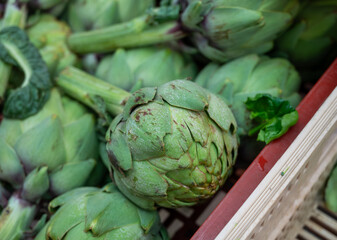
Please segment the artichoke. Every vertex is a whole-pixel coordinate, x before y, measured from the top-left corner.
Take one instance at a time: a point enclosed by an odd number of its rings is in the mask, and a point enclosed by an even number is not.
[[[34,23],[27,29],[27,33],[30,40],[38,49],[43,59],[46,63],[48,67],[49,72],[54,75],[61,70],[67,66],[76,65],[78,60],[75,54],[71,52],[68,48],[66,41],[67,37],[70,35],[71,31],[68,25],[64,22],[58,21],[54,16],[50,15],[42,15],[31,19]]]
[[[337,2],[328,0],[316,0],[312,1],[307,1],[303,3],[303,7],[298,16],[294,25],[281,36],[277,41],[277,48],[278,54],[286,57],[297,66],[307,67],[310,66],[315,66],[326,60],[326,59],[337,46]],[[336,50],[331,59],[330,57],[329,64],[330,64],[336,54]]]
[[[182,16],[182,21],[183,25],[193,31],[192,36],[192,40],[202,54],[208,58],[215,61],[224,62],[248,54],[255,53],[260,54],[265,53],[272,49],[274,39],[291,24],[293,18],[298,11],[299,5],[298,0],[287,0],[283,1],[275,0],[266,1],[258,0],[243,1],[223,0],[208,0],[204,1],[198,0],[184,0],[186,7]]]
[[[154,211],[147,211],[139,208],[122,195],[113,183],[111,183],[101,189],[95,188],[81,188],[75,189],[60,196],[51,201],[49,205],[50,210],[54,211],[57,210],[50,220],[37,236],[35,240],[70,240],[77,239],[96,240],[111,239],[115,240],[148,239],[159,240],[169,239],[166,231],[160,224],[159,215]]]
[[[140,1],[128,0],[74,0],[70,2],[67,11],[67,18],[70,26],[74,32],[78,32],[95,29],[99,29],[105,27],[118,23],[128,21],[143,14],[146,10],[154,5],[154,0],[144,0]]]
[[[73,68],[69,68],[60,73],[56,83],[67,93],[95,109],[94,99],[97,95],[102,97],[106,104],[109,111],[115,113],[122,113],[113,120],[107,133],[107,150],[110,161],[106,161],[106,165],[113,171],[114,180],[121,191],[136,204],[145,209],[153,209],[157,206],[172,207],[191,206],[211,197],[224,183],[231,171],[236,159],[238,146],[237,125],[231,110],[220,98],[190,81],[184,80],[178,80],[169,82],[156,88],[142,88],[131,95],[100,80]],[[124,104],[124,109],[120,108]]]
[[[300,96],[297,92],[300,85],[300,77],[293,65],[285,59],[279,58],[270,58],[266,56],[260,56],[253,54],[236,59],[221,66],[215,63],[208,64],[199,74],[195,80],[196,83],[208,89],[212,92],[218,94],[224,99],[231,109],[238,123],[240,135],[247,135],[253,125],[250,114],[245,105],[246,100],[250,97],[253,97],[258,94],[269,94],[273,96],[282,98],[289,101],[292,106],[296,106],[300,100]]]
[[[179,53],[168,48],[153,48],[143,48],[128,50],[118,49],[114,55],[108,56],[102,59],[98,67],[95,75],[111,84],[122,88],[128,91],[136,90],[142,87],[153,87],[161,85],[173,79],[195,78],[194,77],[197,71],[196,65],[191,60],[186,58]]]
[[[95,124],[93,116],[87,112],[85,108],[77,103],[65,97],[61,97],[57,90],[54,89],[48,101],[40,111],[35,115],[23,120],[17,120],[5,118],[1,121],[0,130],[0,180],[12,187],[7,189],[14,189],[12,198],[20,197],[20,201],[10,200],[17,208],[23,211],[11,211],[11,205],[9,204],[0,217],[0,221],[4,225],[0,225],[0,239],[8,239],[6,234],[15,234],[5,227],[13,225],[17,221],[28,221],[33,217],[25,217],[21,219],[20,214],[28,208],[36,209],[37,204],[41,198],[48,198],[49,195],[58,195],[67,191],[85,184],[96,164],[95,158],[97,158],[97,143],[95,129]],[[34,215],[37,211],[29,211],[30,215]],[[30,226],[28,222],[25,226]],[[9,219],[17,219],[14,221]]]
[[[151,10],[147,14],[122,24],[118,24],[96,31],[90,31],[81,33],[73,34],[69,37],[69,43],[70,47],[73,51],[81,53],[98,52],[108,52],[117,48],[121,48],[141,46],[176,40],[184,37],[188,34],[192,43],[203,55],[212,60],[220,62],[225,62],[244,55],[254,53],[260,54],[265,53],[272,49],[274,40],[290,25],[299,8],[298,0],[286,0],[282,1],[274,0],[266,1],[258,0],[244,1],[222,0],[182,0],[178,2],[174,1],[169,5],[162,4],[162,6]]]

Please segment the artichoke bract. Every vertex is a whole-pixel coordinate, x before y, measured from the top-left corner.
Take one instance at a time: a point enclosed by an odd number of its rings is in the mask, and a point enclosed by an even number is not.
[[[43,59],[46,63],[49,71],[51,75],[54,75],[61,70],[67,66],[77,65],[78,60],[75,54],[70,51],[67,45],[66,40],[69,35],[70,35],[71,31],[68,25],[64,22],[57,20],[54,16],[45,14],[40,16],[34,17],[38,19],[32,19],[33,25],[27,29],[27,33],[30,40],[38,49]]]
[[[153,7],[155,0],[144,0],[140,1],[128,0],[74,0],[70,2],[67,11],[67,19],[71,28],[74,32],[78,32],[106,27],[118,23],[128,21],[143,14],[148,8]]]
[[[166,230],[161,226],[158,213],[154,211],[148,211],[141,209],[128,200],[124,195],[120,193],[114,184],[110,183],[101,189],[97,188],[81,188],[75,189],[60,196],[51,201],[49,205],[49,209],[56,212],[51,219],[40,232],[34,240],[71,240],[75,239],[98,240],[134,240],[143,239],[164,240],[169,239]]]
[[[277,40],[276,45],[278,54],[288,58],[291,62],[297,66],[314,66],[319,65],[322,61],[326,61],[332,51],[336,50],[337,46],[337,1],[321,0],[317,0],[315,1],[307,1],[303,3],[303,6],[297,17],[294,25],[289,29]],[[327,61],[330,65],[331,60],[336,56],[334,55]]]
[[[238,145],[237,124],[231,111],[222,99],[194,83],[187,80],[174,80],[158,87],[143,88],[130,95],[122,92],[118,93],[116,88],[111,86],[109,90],[107,83],[73,68],[69,68],[60,73],[56,83],[67,93],[88,105],[94,108],[93,101],[90,101],[90,96],[101,96],[109,107],[110,113],[121,113],[112,122],[106,136],[107,144],[106,148],[110,161],[106,162],[109,169],[113,171],[113,176],[119,189],[136,204],[145,209],[153,209],[159,206],[173,208],[194,205],[213,196],[224,183],[231,171],[236,159]],[[116,107],[123,105],[124,109]]]
[[[65,97],[61,97],[58,91],[53,89],[50,98],[41,110],[35,115],[23,120],[17,120],[5,118],[2,121],[0,127],[0,180],[10,185],[14,192],[12,197],[19,196],[21,201],[14,201],[24,212],[26,208],[36,208],[36,203],[42,198],[48,195],[58,195],[77,187],[83,186],[89,178],[92,171],[96,165],[97,153],[97,143],[94,117],[81,105]],[[4,226],[16,225],[12,222],[6,225],[6,221],[12,221],[9,219],[16,219],[16,221],[26,221],[20,218],[21,211],[5,211],[12,206],[6,206],[0,217],[0,221],[5,224],[1,226],[0,239],[5,239],[6,234],[15,234],[12,231]],[[36,211],[29,211],[34,215]],[[31,219],[29,216],[24,219]],[[26,226],[30,226],[29,222]]]
[[[133,91],[143,87],[153,87],[161,85],[174,79],[195,78],[198,69],[192,60],[175,51],[168,48],[158,48],[152,47],[150,48],[141,48],[128,50],[118,49],[113,55],[103,58],[99,64],[95,75],[111,84],[129,91]]]
[[[266,56],[260,56],[252,54],[231,61],[223,65],[212,63],[208,64],[199,74],[195,80],[195,82],[202,86],[219,95],[224,99],[231,109],[238,123],[240,135],[247,135],[252,126],[252,121],[250,117],[250,113],[245,106],[245,102],[249,97],[253,97],[258,94],[269,94],[273,96],[282,98],[289,101],[292,106],[297,106],[301,99],[298,93],[300,82],[300,78],[298,73],[292,64],[288,60],[280,58],[270,58]]]

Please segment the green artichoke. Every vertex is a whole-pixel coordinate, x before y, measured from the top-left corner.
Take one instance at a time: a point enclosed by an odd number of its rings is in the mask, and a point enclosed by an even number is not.
[[[215,63],[211,63],[204,68],[199,74],[195,80],[196,83],[208,89],[212,92],[218,94],[224,99],[231,109],[238,123],[240,135],[247,135],[253,125],[250,114],[245,105],[247,99],[261,93],[268,94],[288,100],[292,106],[296,106],[300,100],[300,96],[297,92],[300,85],[300,77],[293,65],[285,59],[279,58],[270,58],[266,56],[260,56],[252,54],[236,59],[221,66]]]
[[[182,15],[182,24],[186,27],[193,31],[192,36],[192,40],[202,54],[213,61],[224,62],[248,54],[255,53],[260,54],[268,52],[273,46],[273,42],[280,33],[290,26],[293,18],[297,12],[299,7],[298,0],[287,0],[283,1],[275,0],[266,1],[260,0],[239,1],[227,0],[184,0],[186,7]]]
[[[312,1],[307,1],[303,3],[303,7],[297,17],[295,24],[280,37],[277,41],[277,48],[278,54],[286,57],[297,66],[301,66],[305,67],[318,65],[328,57],[337,47],[337,1],[325,0],[314,0]],[[329,65],[336,55],[329,59]]]
[[[147,211],[139,208],[127,199],[124,195],[120,193],[115,185],[112,183],[101,189],[95,188],[81,188],[75,189],[60,196],[51,201],[49,205],[50,210],[54,211],[57,210],[50,220],[37,236],[34,240],[72,240],[76,239],[87,240],[128,240],[149,239],[154,240],[169,239],[165,229],[161,227],[158,213],[154,211]]]
[[[93,116],[87,112],[85,108],[79,104],[65,97],[61,97],[57,90],[54,89],[48,101],[40,111],[35,115],[23,120],[17,120],[5,118],[1,121],[0,130],[0,180],[10,185],[14,192],[21,200],[17,203],[23,210],[27,208],[33,208],[40,199],[52,195],[58,195],[77,187],[84,185],[89,178],[96,164],[98,147],[95,130],[95,122]],[[20,218],[21,211],[4,211],[0,217],[0,239],[5,239],[6,234],[15,234],[5,227],[15,224],[13,222],[5,223],[11,219],[16,219]],[[30,214],[36,214],[33,210]]]
[[[67,18],[70,26],[74,32],[78,32],[95,29],[99,29],[105,27],[118,23],[128,21],[143,14],[148,8],[153,7],[155,0],[144,0],[140,1],[128,0],[74,0],[70,2],[67,11]]]
[[[168,5],[162,4],[161,7],[152,9],[147,14],[122,24],[118,24],[96,31],[90,31],[76,34],[72,34],[69,38],[69,45],[72,50],[79,53],[100,52],[108,52],[117,48],[137,47],[180,39],[188,35],[190,36],[190,41],[203,55],[212,60],[220,62],[225,62],[244,55],[254,53],[260,54],[265,53],[271,50],[273,46],[273,42],[291,23],[299,8],[298,0],[286,0],[282,1],[276,0],[265,1],[261,0],[240,1],[226,0],[182,0]]]
[[[33,25],[27,29],[27,33],[30,40],[38,49],[43,59],[46,63],[49,71],[51,75],[54,75],[61,70],[67,66],[76,65],[78,60],[75,54],[71,52],[68,48],[66,41],[67,37],[70,35],[71,31],[68,25],[64,22],[58,21],[54,16],[50,15],[42,15],[35,17],[36,19],[32,19]]]
[[[141,48],[129,50],[118,49],[114,55],[108,56],[102,59],[98,67],[95,75],[111,84],[122,88],[128,91],[133,91],[143,87],[153,87],[161,85],[173,79],[194,78],[197,72],[196,66],[192,60],[188,59],[179,53],[168,48],[157,48],[153,47],[151,48]]]
[[[69,68],[60,73],[56,83],[67,93],[95,109],[93,98],[100,95],[107,105],[110,112],[121,113],[113,120],[107,133],[107,150],[110,160],[106,164],[113,173],[118,188],[130,199],[136,204],[146,209],[153,209],[157,206],[172,207],[190,206],[209,198],[222,186],[231,171],[236,159],[238,146],[237,125],[231,110],[220,98],[190,81],[184,80],[178,80],[169,82],[156,88],[142,88],[131,95],[121,91],[105,82],[90,76],[73,68]],[[124,109],[117,108],[124,104]]]

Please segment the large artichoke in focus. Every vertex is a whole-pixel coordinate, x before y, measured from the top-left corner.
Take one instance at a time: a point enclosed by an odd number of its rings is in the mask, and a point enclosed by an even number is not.
[[[101,80],[73,68],[63,70],[57,79],[57,84],[67,93],[91,107],[95,109],[95,97],[100,96],[111,113],[122,113],[113,120],[107,133],[107,150],[110,160],[104,161],[113,172],[114,178],[119,189],[136,204],[146,209],[154,209],[157,205],[171,208],[194,205],[213,196],[224,183],[231,171],[236,159],[238,146],[237,125],[232,113],[223,100],[205,89],[190,81],[184,80],[172,81],[158,87],[143,88],[131,94],[121,90]]]
[[[260,54],[265,53],[272,49],[273,42],[280,33],[290,26],[293,18],[297,13],[299,6],[298,0],[283,0],[285,1],[273,0],[266,1],[260,0],[239,1],[227,0],[184,0],[185,4],[185,9],[182,15],[182,24],[192,31],[192,40],[200,52],[208,58],[215,61],[224,62],[248,54],[255,53]]]
[[[194,78],[197,72],[196,66],[192,60],[185,57],[181,54],[168,48],[157,48],[153,47],[151,48],[143,48],[127,50],[122,49],[118,49],[114,55],[103,58],[97,68],[96,75],[97,76],[113,85],[120,87],[128,91],[132,91],[144,87],[156,87],[174,79]]]
[[[254,54],[239,58],[221,66],[215,63],[211,63],[204,68],[199,74],[195,82],[208,89],[212,92],[220,95],[224,99],[231,109],[238,123],[240,135],[247,135],[252,126],[252,121],[250,118],[250,113],[245,106],[245,102],[249,97],[253,97],[259,93],[272,95],[289,101],[292,106],[296,106],[300,100],[300,96],[298,92],[300,84],[300,77],[293,65],[285,59],[279,58],[270,58],[266,56],[260,57]]]
[[[126,103],[123,113],[114,119],[107,133],[107,150],[111,161],[110,166],[114,169],[113,175],[119,189],[136,204],[146,209],[152,209],[158,206],[173,208],[184,206],[190,206],[209,198],[221,187],[231,172],[236,159],[238,143],[236,122],[230,110],[222,100],[204,89],[189,81],[177,80],[165,84],[157,88],[144,88],[134,93]]]
[[[68,25],[64,22],[57,20],[54,16],[50,15],[41,15],[41,16],[34,17],[38,19],[32,19],[33,25],[27,29],[27,33],[30,40],[38,49],[43,59],[46,63],[49,71],[51,75],[54,75],[61,70],[67,66],[77,65],[76,64],[78,60],[75,54],[71,52],[68,48],[66,41],[67,37],[70,35],[71,31]]]
[[[56,198],[50,202],[49,208],[53,211],[57,210],[50,220],[34,240],[122,240],[136,240],[140,239],[159,240],[168,239],[166,231],[160,224],[159,215],[154,211],[147,211],[139,208],[120,193],[115,185],[111,183],[101,189],[95,188],[79,188],[66,193]]]
[[[277,41],[277,48],[278,54],[285,56],[293,63],[297,66],[316,66],[327,60],[326,58],[331,55],[331,51],[334,51],[334,56],[328,60],[329,65],[337,53],[336,49],[337,47],[337,1],[323,0],[314,0],[312,1],[307,1],[303,3],[303,7],[298,16],[294,25],[281,36]]]
[[[17,221],[24,226],[29,226],[36,209],[36,203],[42,198],[52,195],[58,195],[77,187],[83,186],[89,178],[92,171],[96,164],[95,157],[97,160],[97,142],[95,130],[95,122],[93,116],[87,112],[85,108],[79,104],[65,97],[61,97],[57,90],[53,90],[49,100],[38,113],[24,120],[3,119],[0,126],[0,180],[8,185],[10,185],[13,193],[12,198],[18,198],[18,200],[9,200],[12,205],[5,206],[0,219],[1,224],[0,229],[0,239],[10,239],[5,237],[15,234],[5,227],[15,225]],[[26,208],[31,209],[29,217],[21,217]]]
[[[74,0],[69,3],[67,14],[67,18],[70,26],[74,32],[78,32],[95,29],[99,29],[105,27],[118,23],[128,21],[145,13],[147,9],[153,6],[155,1],[153,0],[143,0],[139,1],[129,0]]]

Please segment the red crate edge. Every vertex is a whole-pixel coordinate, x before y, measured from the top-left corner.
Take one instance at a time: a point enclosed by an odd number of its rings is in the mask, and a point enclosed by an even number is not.
[[[335,88],[337,85],[337,57],[335,60],[310,91],[303,99],[297,108],[299,115],[298,123],[293,127],[282,137],[272,142],[263,149],[240,178],[223,199],[211,214],[195,233],[191,239],[192,240],[210,240],[215,238],[230,220],[247,199],[270,170],[291,144],[293,141],[310,120],[315,113]]]

